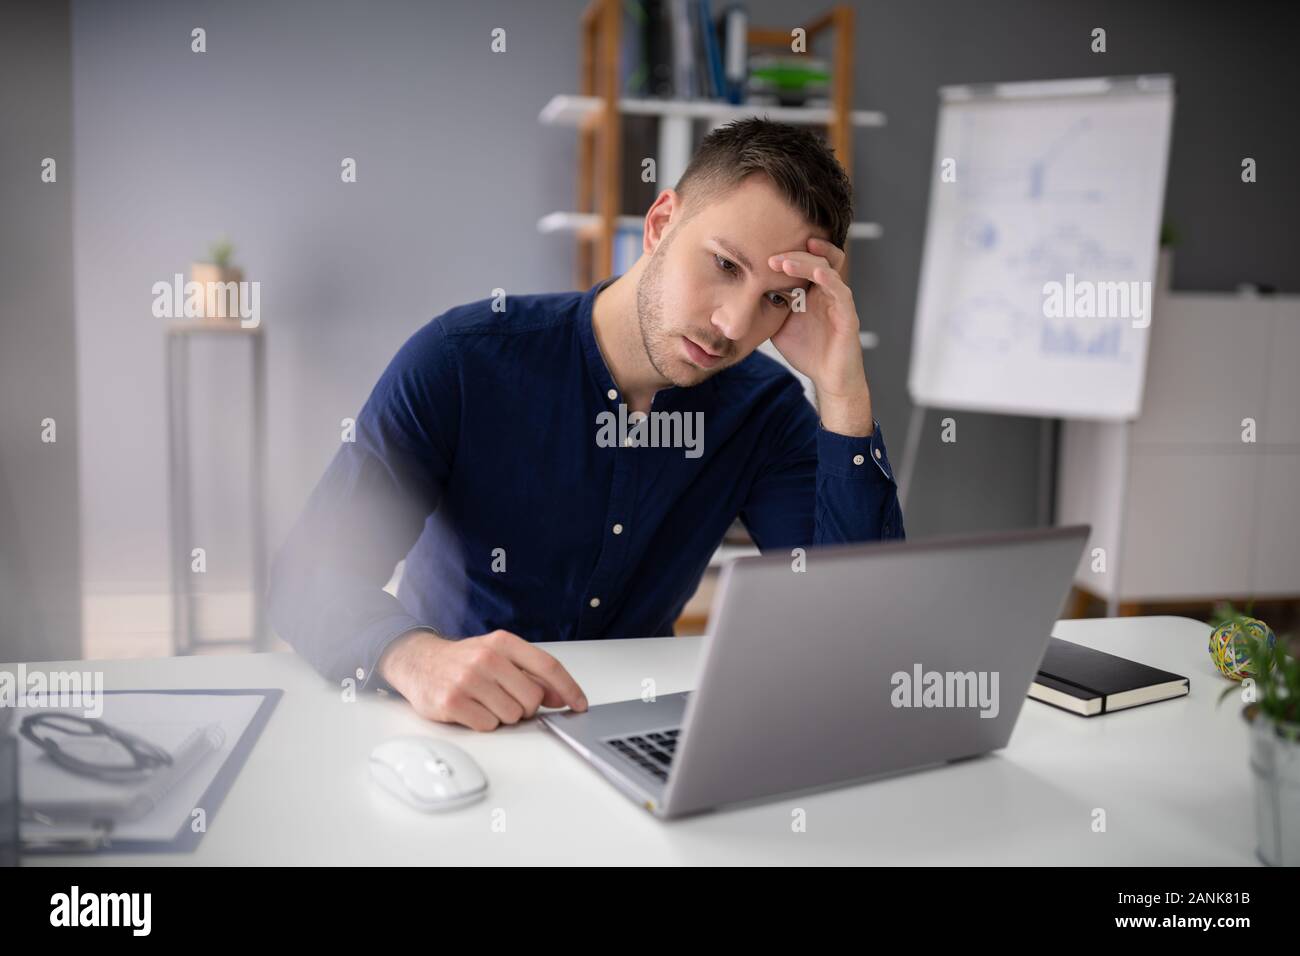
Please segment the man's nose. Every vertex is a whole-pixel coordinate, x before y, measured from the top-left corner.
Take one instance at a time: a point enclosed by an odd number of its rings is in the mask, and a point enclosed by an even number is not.
[[[752,327],[756,317],[753,309],[745,307],[736,303],[730,303],[719,309],[715,310],[712,320],[712,324],[723,336],[732,341],[739,341],[744,338]]]

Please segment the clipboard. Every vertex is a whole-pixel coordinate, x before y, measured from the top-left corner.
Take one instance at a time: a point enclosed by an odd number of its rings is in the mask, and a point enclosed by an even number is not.
[[[103,695],[141,694],[195,696],[262,696],[262,700],[203,792],[199,804],[205,809],[207,826],[211,825],[220,807],[283,694],[282,688],[192,689],[158,689],[146,688],[135,690],[104,690]],[[99,852],[120,853],[169,853],[194,852],[206,831],[195,831],[186,821],[171,840],[140,839],[115,837],[111,832],[100,830],[97,836],[54,842],[22,844],[19,849],[19,857],[59,855]]]

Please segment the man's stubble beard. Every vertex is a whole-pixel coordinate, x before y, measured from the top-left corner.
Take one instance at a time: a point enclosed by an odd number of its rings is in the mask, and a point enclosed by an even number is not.
[[[710,370],[691,368],[697,374],[686,380],[674,375],[671,370],[675,363],[683,360],[673,350],[663,334],[664,327],[662,303],[663,264],[675,235],[671,231],[650,258],[636,288],[637,315],[644,350],[651,365],[661,377],[679,387],[688,387],[703,382],[729,363]],[[713,348],[712,342],[705,342],[706,346]]]
[[[661,332],[663,327],[662,306],[662,261],[674,237],[671,232],[663,243],[651,255],[644,271],[637,284],[636,293],[637,315],[644,350],[652,367],[662,378],[677,384],[673,377],[665,370],[671,360],[663,345]]]

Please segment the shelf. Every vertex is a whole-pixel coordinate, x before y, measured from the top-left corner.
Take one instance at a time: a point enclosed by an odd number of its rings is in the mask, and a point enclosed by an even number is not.
[[[618,103],[620,113],[627,115],[642,115],[713,120],[720,123],[761,115],[776,121],[800,125],[826,125],[832,121],[835,112],[829,107],[787,107],[758,104],[737,105],[719,101],[640,98],[621,98]],[[561,94],[552,97],[539,114],[540,122],[549,125],[580,126],[598,121],[605,104],[603,97]],[[875,111],[854,110],[849,113],[851,125],[858,127],[883,127],[886,122],[885,114]]]
[[[720,568],[732,559],[742,557],[757,556],[761,553],[758,548],[752,545],[722,544],[715,551],[708,564],[708,568]]]
[[[589,238],[593,238],[598,234],[601,218],[598,214],[566,211],[557,211],[548,214],[537,221],[538,231],[545,234],[577,232]],[[644,216],[622,215],[615,219],[616,228],[641,228],[644,222]]]
[[[537,225],[538,231],[544,234],[563,233],[576,233],[583,238],[594,239],[599,237],[600,216],[594,213],[584,213],[568,211],[555,211],[539,219]],[[851,224],[848,235],[849,240],[868,240],[880,238],[883,234],[883,228],[880,224],[871,222],[856,222]],[[644,216],[622,215],[615,219],[616,228],[627,228],[640,229],[644,221]]]
[[[851,223],[848,232],[848,239],[853,240],[857,239],[864,240],[878,239],[882,237],[883,233],[883,225],[876,223],[863,221]]]
[[[883,112],[852,109],[855,10],[849,3],[838,3],[805,25],[809,41],[827,39],[831,77],[824,98],[817,98],[818,105],[784,106],[761,102],[734,104],[719,98],[684,95],[663,97],[626,95],[619,61],[626,48],[623,0],[588,0],[579,22],[581,51],[577,92],[551,96],[538,113],[541,124],[578,129],[577,180],[573,213],[554,213],[538,222],[543,233],[562,232],[577,238],[574,287],[587,288],[601,277],[612,274],[619,224],[636,225],[617,211],[623,207],[624,148],[621,116],[655,117],[659,131],[655,160],[655,183],[678,183],[691,162],[695,141],[694,121],[705,120],[713,129],[739,119],[764,117],[774,122],[822,128],[830,151],[852,179],[855,129],[884,127],[887,118]],[[743,40],[751,49],[789,48],[788,30],[749,25]],[[875,239],[883,235],[879,223],[852,223],[849,239]],[[770,100],[774,97],[754,96],[754,100]]]

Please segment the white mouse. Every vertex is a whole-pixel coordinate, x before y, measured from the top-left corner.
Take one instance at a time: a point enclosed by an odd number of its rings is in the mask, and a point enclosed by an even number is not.
[[[403,736],[386,741],[373,750],[370,759],[371,775],[381,787],[411,806],[423,811],[437,811],[456,808],[473,802],[484,796],[487,790],[487,779],[474,760],[459,747],[446,741],[420,736]]]

